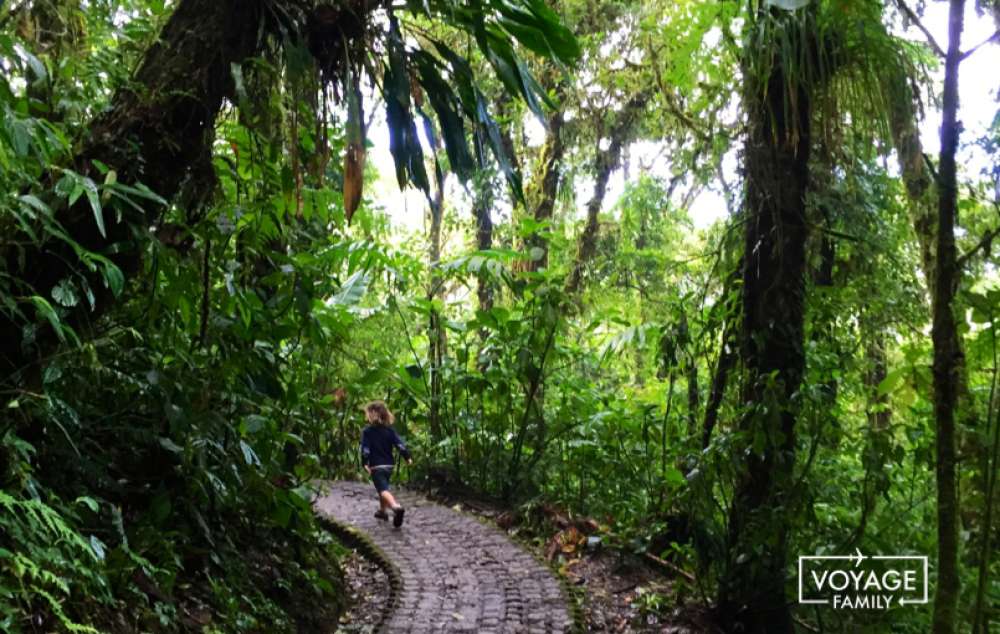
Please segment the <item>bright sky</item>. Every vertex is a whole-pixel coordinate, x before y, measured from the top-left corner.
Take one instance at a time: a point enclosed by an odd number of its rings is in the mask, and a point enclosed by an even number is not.
[[[967,144],[960,152],[959,166],[973,176],[987,166],[987,157],[971,143],[988,129],[998,111],[997,95],[1000,90],[1000,45],[987,44],[962,63],[960,71],[960,119],[964,125],[962,140]],[[369,157],[380,175],[374,188],[376,201],[387,210],[396,229],[408,232],[424,229],[426,203],[423,195],[411,188],[402,193],[396,184],[387,128],[383,119],[373,123],[369,131],[372,146]],[[690,214],[696,227],[704,228],[727,215],[726,203],[718,191],[704,190],[692,203]],[[996,26],[992,19],[976,15],[973,2],[967,2],[962,50],[967,50],[994,34]],[[943,48],[947,47],[948,2],[930,2],[926,7],[922,22]],[[939,149],[938,127],[940,123],[940,111],[927,103],[927,117],[921,126],[921,137],[925,153],[935,155]],[[648,161],[660,152],[661,144],[645,141],[633,145],[630,151],[633,164],[637,165],[640,160]],[[612,208],[624,189],[623,173],[619,170],[612,176],[604,206],[605,210]],[[582,179],[576,185],[577,214],[582,217],[584,207],[591,194],[593,184]],[[545,132],[533,116],[527,123],[528,142],[541,143]],[[724,170],[734,182],[738,165],[735,150],[724,160]],[[468,210],[468,204],[454,205],[454,197],[462,195],[452,176],[446,191],[453,202],[452,208]],[[669,177],[669,163],[661,157],[654,165],[652,172]],[[923,36],[914,26],[905,35],[917,41],[924,41]]]

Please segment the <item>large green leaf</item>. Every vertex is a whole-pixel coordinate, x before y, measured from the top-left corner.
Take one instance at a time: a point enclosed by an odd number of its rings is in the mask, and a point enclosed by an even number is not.
[[[477,39],[487,58],[507,90],[513,95],[521,95],[528,106],[539,118],[543,117],[541,105],[531,83],[525,75],[525,67],[511,45],[509,38],[500,29],[493,27],[488,27],[477,33]]]
[[[436,114],[451,168],[464,183],[471,176],[475,166],[467,143],[465,126],[458,110],[461,106],[460,101],[446,81],[442,77],[438,69],[438,62],[434,57],[423,51],[417,51],[413,57],[419,71],[421,82]]]
[[[423,154],[411,109],[410,86],[406,54],[399,28],[398,22],[393,16],[390,20],[390,31],[388,41],[389,66],[385,75],[383,87],[390,138],[390,151],[393,156],[398,184],[402,189],[410,182],[426,193],[430,189],[425,167]]]
[[[477,117],[479,125],[486,131],[486,136],[490,147],[505,177],[518,201],[523,203],[523,189],[520,175],[514,167],[503,143],[499,128],[495,121],[489,116],[484,96],[477,89],[476,94],[477,102]]]
[[[500,5],[501,18],[499,22],[505,30],[515,37],[522,45],[536,53],[564,63],[570,63],[578,59],[581,53],[579,44],[572,32],[562,24],[559,17],[540,0],[529,0],[521,7],[504,3]]]
[[[366,291],[370,280],[369,274],[365,271],[358,271],[351,276],[342,286],[339,292],[328,301],[329,305],[348,306],[352,306],[358,303]]]
[[[35,295],[30,298],[31,303],[33,304],[38,314],[47,320],[60,340],[66,342],[66,335],[69,330],[69,328],[63,324],[58,314],[55,309],[45,298]]]

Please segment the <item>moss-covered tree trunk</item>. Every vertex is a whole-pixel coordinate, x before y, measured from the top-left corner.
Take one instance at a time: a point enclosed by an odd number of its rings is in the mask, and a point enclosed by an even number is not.
[[[482,187],[476,192],[473,209],[476,225],[476,241],[477,249],[482,250],[492,249],[493,243],[493,224],[491,216],[491,193],[488,187]],[[477,296],[480,310],[487,311],[493,308],[494,301],[494,290],[492,282],[485,276],[480,276],[478,281]]]
[[[954,230],[957,219],[957,187],[955,158],[960,130],[958,119],[958,72],[963,55],[960,49],[964,3],[951,3],[949,22],[949,40],[945,66],[945,81],[942,103],[941,147],[936,182],[927,168],[920,140],[912,91],[904,76],[895,80],[891,118],[892,132],[909,201],[932,307],[932,337],[934,344],[934,390],[936,430],[936,473],[938,500],[938,583],[935,596],[933,628],[935,632],[954,632],[959,590],[958,559],[957,420],[972,428],[977,426],[976,408],[969,387],[962,342],[956,323],[954,301],[962,276],[961,260],[957,257]],[[985,488],[989,475],[975,479]],[[977,556],[988,560],[990,553],[983,552]],[[982,451],[981,447],[971,446],[971,452]]]
[[[939,191],[932,318],[934,406],[936,425],[936,464],[938,543],[938,574],[935,594],[932,629],[935,634],[949,634],[954,633],[960,584],[958,566],[958,513],[956,459],[956,418],[963,358],[954,310],[954,303],[959,277],[955,239],[957,203],[956,156],[960,128],[957,120],[958,100],[958,75],[961,58],[960,47],[965,0],[951,0],[949,15],[949,40],[945,66],[938,185]]]
[[[920,250],[921,264],[929,291],[933,293],[935,233],[936,235],[935,191],[932,178],[925,164],[923,149],[919,135],[916,107],[908,78],[901,74],[892,80],[889,120],[890,128],[908,201],[909,210]]]
[[[599,215],[605,198],[610,177],[619,164],[623,149],[630,140],[635,129],[639,124],[649,98],[645,93],[639,93],[630,99],[622,108],[608,134],[608,146],[605,150],[600,150],[601,136],[596,139],[597,151],[594,164],[594,192],[586,207],[587,215],[584,228],[577,241],[577,253],[566,283],[566,292],[571,295],[575,294],[580,290],[586,265],[593,257],[596,250],[599,225]]]
[[[735,323],[738,319],[736,307],[736,303],[739,299],[733,289],[740,278],[741,268],[734,266],[732,271],[725,279],[720,300],[712,309],[713,313],[721,310],[722,332],[718,355],[713,372],[702,425],[702,449],[707,448],[710,444],[713,431],[716,426],[728,383],[729,375],[738,360]]]
[[[562,131],[564,122],[563,110],[559,109],[553,112],[547,119],[546,137],[539,160],[538,173],[529,195],[529,204],[533,205],[533,219],[537,222],[548,222],[552,219],[562,173],[565,150]],[[526,262],[524,266],[525,270],[537,271],[548,266],[548,240],[542,235],[537,233],[528,237],[524,244],[530,253],[535,248],[541,249],[541,253]]]
[[[745,369],[740,400],[748,407],[739,424],[746,443],[730,510],[727,555],[719,589],[718,613],[726,630],[757,634],[778,634],[794,632],[785,591],[785,575],[789,526],[794,506],[791,489],[795,455],[796,395],[804,373],[804,324],[807,227],[805,200],[809,182],[811,96],[803,78],[788,74],[776,53],[766,77],[754,76],[760,70],[747,70],[745,100],[749,128],[744,157],[746,177],[746,215],[743,268],[743,322],[740,337],[740,356]],[[758,44],[752,37],[748,42],[748,55],[754,54]],[[774,21],[797,19],[782,15]],[[804,40],[794,40],[798,46],[808,46]]]
[[[862,457],[864,476],[859,494],[860,500],[860,515],[857,527],[849,543],[849,549],[860,545],[864,538],[870,521],[875,512],[880,494],[886,490],[888,482],[885,472],[885,459],[890,446],[890,426],[892,413],[889,407],[889,395],[879,390],[880,386],[887,376],[886,335],[884,325],[875,323],[878,317],[862,313],[859,327],[865,354],[865,367],[863,378],[867,402],[867,440]]]
[[[184,190],[186,200],[204,198],[215,186],[211,155],[215,120],[225,97],[233,91],[232,66],[256,54],[264,11],[261,3],[236,0],[181,0],[155,43],[145,55],[132,83],[118,91],[108,109],[93,121],[71,168],[98,181],[104,180],[96,164],[102,162],[116,172],[118,183],[142,183],[169,201]],[[40,243],[18,239],[19,248],[7,247],[0,255],[5,273],[20,282],[17,295],[50,297],[52,288],[69,275],[82,274],[94,293],[94,309],[83,303],[70,312],[69,322],[78,327],[98,318],[115,299],[104,283],[100,269],[92,272],[80,264],[75,248],[68,243],[50,238]],[[147,231],[158,219],[160,210],[149,206],[143,214],[127,206],[104,209],[104,235],[99,229],[87,197],[82,195],[76,204],[59,209],[55,215],[67,235],[83,249],[105,255],[129,277],[140,268],[143,244]],[[32,366],[55,341],[55,332],[47,325],[41,326],[32,346],[22,346],[23,320],[3,311],[0,315],[0,382]],[[26,300],[18,307],[30,316]]]

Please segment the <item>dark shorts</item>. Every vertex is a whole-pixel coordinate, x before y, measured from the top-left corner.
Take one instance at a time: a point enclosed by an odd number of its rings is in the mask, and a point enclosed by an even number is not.
[[[392,474],[392,468],[387,469],[374,469],[371,474],[371,479],[377,491],[381,493],[390,489],[390,478]]]

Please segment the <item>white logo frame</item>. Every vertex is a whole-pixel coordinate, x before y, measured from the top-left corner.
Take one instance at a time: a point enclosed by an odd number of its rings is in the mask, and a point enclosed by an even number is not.
[[[900,606],[922,604],[927,604],[929,600],[929,565],[928,556],[914,555],[875,555],[869,556],[863,555],[859,549],[852,555],[806,555],[798,557],[798,600],[800,604],[827,605],[831,603],[831,599],[803,599],[803,562],[810,560],[842,560],[855,561],[855,567],[860,566],[865,559],[879,560],[916,560],[922,562],[923,578],[923,595],[921,599],[900,598],[898,602]]]

